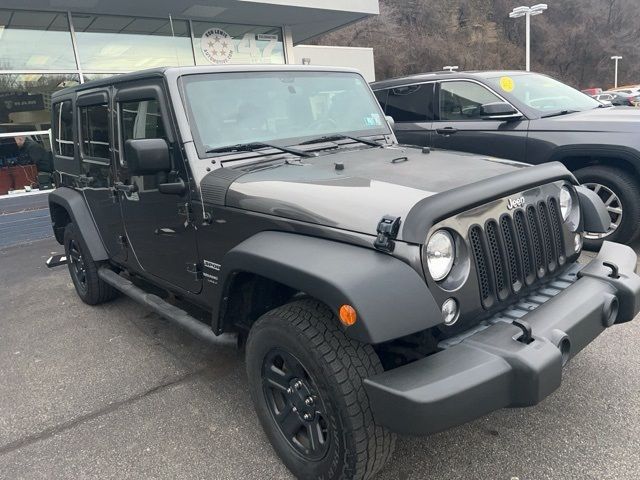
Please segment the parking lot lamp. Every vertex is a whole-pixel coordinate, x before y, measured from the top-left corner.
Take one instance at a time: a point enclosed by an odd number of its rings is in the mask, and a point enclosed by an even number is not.
[[[524,6],[516,7],[509,15],[510,18],[518,18],[524,16],[526,21],[526,71],[530,71],[530,17],[536,15],[542,14],[548,8],[547,4],[537,4],[530,7]]]
[[[611,59],[615,61],[615,67],[614,72],[615,70],[614,77],[614,88],[617,88],[618,86],[618,63],[621,58],[622,60],[622,56],[612,56]]]

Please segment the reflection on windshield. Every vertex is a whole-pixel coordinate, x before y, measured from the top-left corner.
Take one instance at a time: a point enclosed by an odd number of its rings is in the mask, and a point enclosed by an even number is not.
[[[579,91],[547,76],[536,74],[517,74],[519,75],[497,77],[488,79],[488,82],[502,94],[512,96],[521,102],[536,110],[543,115],[552,113],[563,112],[582,111],[596,108],[601,105],[598,101]]]
[[[340,133],[358,136],[390,133],[379,106],[366,83],[360,75],[350,73],[281,71],[277,72],[255,72],[187,75],[183,80],[186,104],[190,123],[198,151],[202,155],[207,151],[231,145],[259,142],[273,142],[290,145],[308,137],[315,137]]]

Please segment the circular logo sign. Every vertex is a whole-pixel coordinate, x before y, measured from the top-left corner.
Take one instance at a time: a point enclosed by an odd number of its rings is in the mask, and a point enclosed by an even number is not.
[[[513,91],[515,86],[513,78],[504,76],[500,78],[500,85],[503,90],[507,92],[511,92]]]
[[[204,32],[201,38],[201,49],[204,56],[213,64],[227,64],[232,58],[235,51],[232,37],[225,32],[225,31],[218,28],[211,28]]]

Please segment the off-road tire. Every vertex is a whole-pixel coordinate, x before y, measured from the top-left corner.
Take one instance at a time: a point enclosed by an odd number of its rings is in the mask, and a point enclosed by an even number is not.
[[[622,219],[617,229],[609,235],[600,239],[585,239],[584,244],[586,249],[595,251],[599,250],[604,240],[627,244],[631,243],[640,233],[640,187],[637,180],[634,176],[622,169],[610,166],[600,165],[596,165],[576,170],[574,174],[580,183],[593,183],[603,185],[615,193],[622,203]]]
[[[249,334],[246,349],[246,363],[251,395],[260,421],[268,437],[279,456],[292,473],[299,478],[331,480],[346,479],[370,479],[384,466],[394,452],[396,435],[375,423],[362,379],[383,372],[379,358],[371,346],[352,340],[343,332],[335,315],[322,303],[311,299],[301,299],[277,308],[263,315],[254,325]],[[300,454],[289,442],[276,422],[268,404],[263,384],[263,367],[265,360],[274,349],[288,352],[301,362],[317,389],[327,411],[326,415],[329,428],[327,453],[323,458],[311,461]]]
[[[98,275],[99,264],[93,260],[90,253],[76,227],[74,223],[71,222],[66,225],[64,232],[64,248],[70,275],[79,296],[85,304],[95,305],[109,301],[118,296],[118,291],[108,284],[103,281]],[[75,251],[80,254],[84,272],[83,278],[81,277],[76,267],[77,263],[77,259],[74,260]]]

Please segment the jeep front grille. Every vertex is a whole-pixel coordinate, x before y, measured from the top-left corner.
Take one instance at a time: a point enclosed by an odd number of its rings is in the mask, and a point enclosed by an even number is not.
[[[469,231],[469,239],[477,273],[480,293],[483,307],[488,310],[498,302],[502,302],[519,293],[521,289],[547,277],[557,270],[558,266],[564,264],[565,256],[561,220],[557,200],[551,197],[548,202],[541,202],[516,211],[512,214],[504,214],[498,219],[491,219],[485,222],[484,226],[472,225]]]

